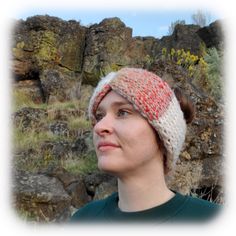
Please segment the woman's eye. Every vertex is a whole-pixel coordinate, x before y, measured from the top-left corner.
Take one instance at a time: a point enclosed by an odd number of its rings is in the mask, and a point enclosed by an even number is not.
[[[125,110],[119,110],[117,115],[119,116],[117,117],[124,117],[130,114],[129,113],[129,112]]]
[[[101,120],[102,120],[102,119],[104,115],[101,113],[97,113],[96,115],[95,113],[95,118],[97,122]]]

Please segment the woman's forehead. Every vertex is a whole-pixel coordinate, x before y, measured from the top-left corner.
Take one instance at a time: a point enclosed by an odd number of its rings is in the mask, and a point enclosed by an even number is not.
[[[129,105],[132,106],[132,104],[126,99],[114,91],[110,91],[103,99],[100,103],[97,109],[98,110],[102,110],[112,106],[113,107],[125,105]]]

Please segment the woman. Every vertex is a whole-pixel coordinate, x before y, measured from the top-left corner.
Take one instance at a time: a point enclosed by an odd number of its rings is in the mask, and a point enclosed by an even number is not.
[[[182,195],[169,189],[166,184],[166,176],[171,174],[184,142],[186,131],[186,123],[192,122],[193,114],[193,108],[190,102],[182,97],[179,91],[175,94],[167,84],[154,74],[142,69],[124,68],[119,71],[110,73],[100,81],[91,98],[89,108],[89,116],[93,126],[93,140],[98,160],[98,168],[117,177],[118,181],[118,193],[115,193],[103,200],[93,201],[77,211],[72,217],[72,221],[110,221],[114,222],[121,221],[134,221],[176,222],[190,220],[203,220],[210,219],[219,209],[218,205],[204,200]]]

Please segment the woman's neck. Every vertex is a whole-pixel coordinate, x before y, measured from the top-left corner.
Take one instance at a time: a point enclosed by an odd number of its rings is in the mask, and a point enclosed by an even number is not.
[[[123,177],[124,178],[118,178],[118,187],[119,201],[118,205],[121,210],[127,212],[132,212],[145,210],[162,204],[166,202],[172,198],[175,194],[167,188],[165,180],[164,175],[158,173],[162,173],[161,171],[159,172],[156,169],[156,173],[150,172],[144,176],[143,175]]]

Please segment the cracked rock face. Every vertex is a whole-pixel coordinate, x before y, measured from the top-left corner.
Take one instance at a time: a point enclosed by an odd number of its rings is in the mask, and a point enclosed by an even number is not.
[[[13,61],[12,65],[13,73],[16,81],[25,80],[38,80],[42,83],[38,85],[42,92],[42,100],[45,102],[62,101],[69,100],[76,96],[76,89],[80,86],[84,47],[85,45],[86,28],[81,26],[77,21],[64,21],[55,17],[43,16],[28,17],[26,21],[18,21],[15,27],[13,38],[13,47],[12,51]]]
[[[27,211],[32,218],[32,220],[43,221],[63,221],[70,216],[70,212],[71,198],[68,193],[64,189],[62,183],[54,177],[49,177],[45,175],[39,174],[29,174],[22,172],[15,173],[15,178],[13,190],[14,204],[16,204],[16,208],[19,210]]]

